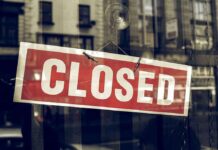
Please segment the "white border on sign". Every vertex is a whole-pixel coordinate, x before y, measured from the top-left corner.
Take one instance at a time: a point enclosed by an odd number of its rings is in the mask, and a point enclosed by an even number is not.
[[[28,49],[32,49],[45,51],[56,52],[62,53],[69,54],[83,55],[83,52],[85,52],[96,58],[103,58],[130,62],[137,63],[139,58],[138,57],[108,53],[104,52],[87,50],[72,48],[63,47],[47,45],[31,43],[21,42],[20,45],[19,52],[19,56],[17,69],[16,80],[14,98],[14,102],[28,103],[37,104],[54,105],[63,106],[67,106],[83,108],[100,109],[106,110],[121,111],[136,112],[140,113],[159,114],[167,115],[180,116],[186,116],[188,115],[189,103],[190,93],[191,81],[191,77],[192,67],[190,66],[179,64],[155,60],[144,58],[141,59],[140,63],[143,64],[147,64],[160,67],[170,68],[174,69],[187,71],[186,92],[185,97],[184,108],[184,112],[183,114],[164,112],[160,112],[146,111],[138,110],[126,109],[114,108],[95,106],[91,106],[74,104],[70,104],[51,102],[44,102],[40,101],[28,100],[21,99],[22,90],[23,86],[24,71],[25,71],[26,58]]]

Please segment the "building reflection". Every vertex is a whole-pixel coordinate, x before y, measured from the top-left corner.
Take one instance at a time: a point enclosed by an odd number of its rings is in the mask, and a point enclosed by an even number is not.
[[[217,66],[217,21],[218,19],[216,11],[218,6],[217,0],[94,0],[90,1],[82,0],[59,1],[59,0],[48,1],[0,0],[0,7],[0,123],[1,129],[10,128],[13,133],[12,138],[16,138],[18,134],[22,133],[21,140],[28,147],[25,149],[52,149],[46,146],[53,146],[52,150],[60,146],[77,149],[104,149],[126,150],[151,149],[179,149],[172,146],[174,145],[179,146],[179,148],[189,149],[218,148],[217,138],[218,134],[217,109],[217,79],[218,75]],[[21,41],[40,43],[44,44],[95,50],[148,58],[177,63],[193,66],[191,90],[191,100],[189,112],[189,116],[185,118],[123,112],[119,112],[51,106],[20,104],[13,103],[14,79],[16,75],[16,71],[19,45]],[[30,76],[30,80],[39,80],[41,72],[35,69],[34,76]],[[37,59],[41,59],[33,57],[30,65],[34,66]],[[0,141],[3,134],[0,129]],[[17,149],[24,148],[18,145]],[[113,22],[117,24],[112,27]]]

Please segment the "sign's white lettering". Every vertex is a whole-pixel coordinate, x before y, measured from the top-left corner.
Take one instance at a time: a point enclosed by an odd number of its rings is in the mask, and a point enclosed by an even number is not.
[[[109,66],[103,65],[96,65],[92,71],[91,89],[92,96],[99,100],[103,100],[107,99],[111,96],[112,90],[114,90],[117,101],[118,100],[121,102],[127,102],[131,100],[133,96],[133,86],[124,77],[124,75],[127,75],[128,79],[135,80],[134,72],[127,68],[122,68],[118,70],[115,76],[113,71]],[[47,94],[52,95],[57,95],[61,93],[64,89],[65,81],[55,80],[55,86],[51,88],[52,68],[56,67],[58,73],[66,73],[66,66],[63,61],[56,59],[49,59],[45,61],[43,67],[41,85],[42,90]],[[158,105],[168,105],[172,104],[174,99],[175,81],[174,77],[169,75],[159,74],[158,87],[158,91],[156,96]],[[147,79],[155,79],[155,73],[153,72],[139,71],[138,89],[137,102],[140,103],[153,103],[153,98],[150,96],[145,96],[145,92],[148,91],[153,92],[153,84],[146,83]],[[79,73],[80,67],[79,63],[71,62],[69,78],[68,96],[86,97],[87,90],[83,89],[78,89],[79,78],[80,74]],[[119,85],[124,89],[113,89],[113,81],[114,75]],[[104,73],[104,79],[103,84],[104,86],[103,91],[100,91],[101,77]],[[166,83],[168,83],[168,87],[165,87]],[[165,100],[164,95],[168,95]]]

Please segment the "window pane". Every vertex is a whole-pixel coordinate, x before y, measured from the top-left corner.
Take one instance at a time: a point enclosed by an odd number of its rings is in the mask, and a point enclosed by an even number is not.
[[[5,46],[17,46],[18,44],[18,21],[17,16],[5,15],[6,16],[0,15],[0,45]]]
[[[152,0],[144,0],[144,12],[147,16],[148,15],[152,16],[153,14],[153,7]]]
[[[211,13],[211,9],[209,4],[211,3],[209,2],[195,1],[194,6],[195,19],[200,20],[210,20]]]
[[[89,25],[90,23],[90,6],[84,5],[79,5],[79,24],[82,25]]]
[[[57,46],[61,45],[61,39],[58,37],[53,36],[55,37],[50,36],[52,37],[48,37],[47,40],[47,44],[52,45],[57,45]]]
[[[193,23],[194,34],[193,38],[195,38],[194,44],[196,49],[199,50],[207,50],[212,48],[213,46],[213,39],[212,30],[213,26],[212,23],[212,19],[211,6],[212,4],[210,0],[206,1],[202,1],[198,0],[200,1],[195,1],[194,6],[194,12],[195,18],[192,18],[196,20]]]
[[[92,46],[92,39],[86,39],[86,49],[90,50],[93,49]]]
[[[46,23],[44,24],[48,23],[52,23],[52,3],[50,2],[42,2],[41,0],[39,7],[40,5],[39,15],[40,19],[39,17],[41,23]]]
[[[163,13],[163,1],[157,0],[137,0],[139,1],[138,4],[143,3],[143,11],[139,4],[139,6],[140,12],[144,12],[144,15],[143,13],[139,13],[138,27],[138,33],[139,31],[138,37],[140,45],[143,46],[145,45],[152,48],[156,46],[160,45],[161,36],[163,36],[159,33],[163,32],[161,26],[162,28],[162,18],[161,20]]]

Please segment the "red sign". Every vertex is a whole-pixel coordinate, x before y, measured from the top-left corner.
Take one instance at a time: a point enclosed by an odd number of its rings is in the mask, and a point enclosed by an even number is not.
[[[78,49],[27,43],[21,43],[19,54],[19,59],[14,98],[16,102],[20,102],[42,104],[66,106],[112,110],[133,112],[137,112],[157,114],[163,114],[183,116],[187,116],[190,91],[191,71],[191,67],[184,65],[170,63],[148,59],[134,57],[101,52]]]

